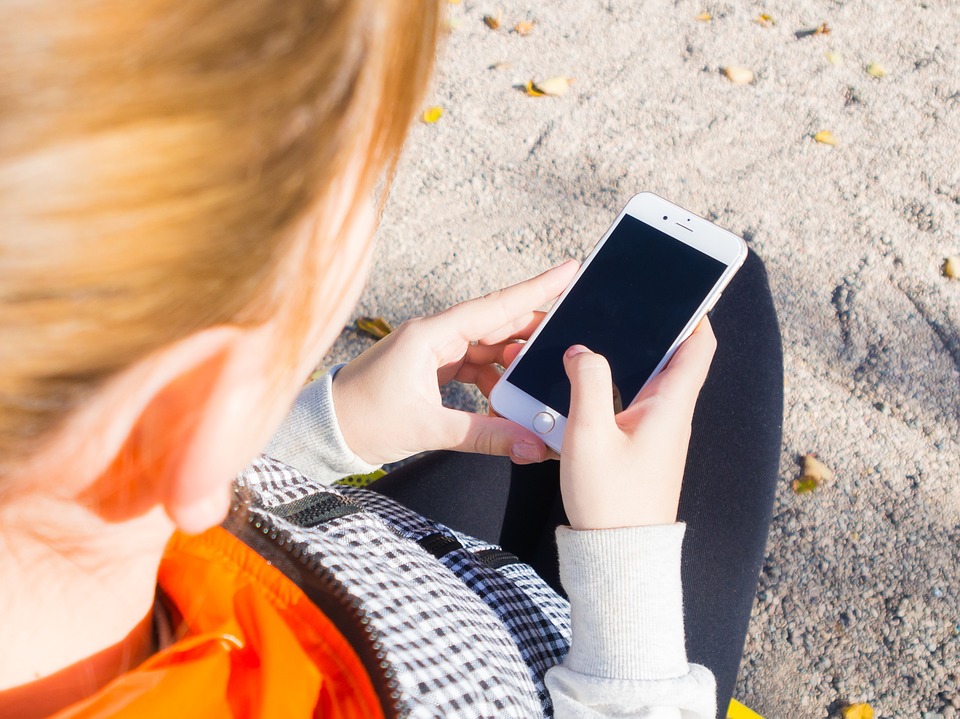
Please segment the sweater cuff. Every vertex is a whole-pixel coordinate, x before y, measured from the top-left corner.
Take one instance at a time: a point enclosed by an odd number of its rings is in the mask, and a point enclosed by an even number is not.
[[[329,484],[342,477],[354,474],[368,474],[378,469],[380,465],[371,465],[360,458],[348,447],[339,426],[332,397],[332,382],[335,375],[345,364],[338,364],[327,373],[302,389],[288,415],[277,431],[264,453],[293,467],[314,480]]]
[[[686,524],[579,531],[562,526],[557,529],[561,581],[569,596],[571,605],[572,643],[564,664],[573,671],[598,678],[644,680],[678,677],[688,673],[683,622],[681,575],[681,548]]]

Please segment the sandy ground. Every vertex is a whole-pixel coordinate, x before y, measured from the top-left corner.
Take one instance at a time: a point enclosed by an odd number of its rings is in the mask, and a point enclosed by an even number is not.
[[[767,717],[827,717],[845,702],[870,701],[881,717],[953,717],[960,708],[960,391],[960,281],[941,276],[944,257],[960,253],[960,8],[956,0],[788,0],[776,3],[591,1],[463,3],[450,7],[454,23],[428,103],[442,105],[446,114],[435,125],[416,124],[380,230],[375,268],[357,314],[382,315],[395,323],[523,279],[568,256],[583,257],[632,193],[650,189],[744,236],[767,263],[785,338],[786,409],[780,492],[736,696]],[[812,451],[837,470],[837,478],[809,496],[792,493],[799,455]],[[556,74],[576,77],[571,93],[561,98],[529,98],[513,86]],[[373,342],[346,329],[327,361],[349,358]],[[719,71],[731,63],[751,67],[757,76],[752,85],[733,85]],[[480,406],[475,395],[455,390],[448,399],[464,407]],[[493,32],[481,20],[500,7],[505,27]],[[812,135],[828,128],[839,139],[836,148],[816,143]],[[527,38],[507,31],[521,19],[537,22]],[[798,39],[796,33],[824,22],[832,32]],[[887,77],[873,78],[864,69],[871,61],[884,65]],[[754,20],[763,11],[777,23],[764,28]],[[840,65],[828,63],[826,52],[842,54]]]

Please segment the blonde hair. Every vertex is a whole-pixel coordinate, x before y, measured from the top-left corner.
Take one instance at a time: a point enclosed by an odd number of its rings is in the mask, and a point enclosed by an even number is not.
[[[280,263],[289,251],[293,225],[334,188],[350,159],[365,158],[357,195],[367,194],[385,171],[391,172],[411,118],[430,79],[441,13],[437,0],[142,0],[26,0],[5,5],[0,41],[0,219],[0,477],[35,452],[63,421],[110,377],[155,350],[200,329],[222,323],[249,324],[264,320],[262,299],[277,282]],[[334,252],[335,236],[317,240]]]

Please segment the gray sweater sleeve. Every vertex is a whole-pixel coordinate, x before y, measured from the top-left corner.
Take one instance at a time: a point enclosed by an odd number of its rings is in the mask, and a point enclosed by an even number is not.
[[[680,557],[685,524],[603,530],[575,531],[565,526],[557,529],[561,580],[571,601],[572,643],[564,663],[548,671],[546,681],[558,718],[639,717],[653,719],[713,719],[715,715],[715,682],[712,673],[704,667],[686,662],[680,570]]]
[[[641,717],[645,719],[714,719],[715,689],[713,675],[702,666],[687,663],[684,642],[680,569],[680,556],[685,524],[581,532],[563,526],[557,530],[561,578],[572,605],[572,644],[564,663],[548,671],[546,679],[558,719],[617,717]],[[346,475],[372,472],[378,468],[357,457],[346,444],[338,424],[332,398],[332,378],[342,365],[338,365],[325,375],[304,388],[265,452],[319,481],[330,483]]]
[[[338,423],[332,397],[332,380],[343,364],[335,366],[328,372],[302,389],[288,415],[277,431],[264,453],[293,467],[312,479],[329,484],[343,477],[355,474],[365,474],[375,471],[380,466],[368,464],[351,451],[344,439]]]

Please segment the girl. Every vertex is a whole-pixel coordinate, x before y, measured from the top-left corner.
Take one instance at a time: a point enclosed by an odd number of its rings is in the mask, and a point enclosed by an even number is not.
[[[429,318],[411,320],[355,361],[300,391],[300,385],[349,317],[370,260],[374,188],[392,172],[409,120],[422,99],[435,52],[440,10],[434,0],[209,0],[137,2],[32,0],[7,6],[1,36],[0,123],[0,580],[2,587],[0,715],[7,717],[539,716],[713,716],[732,691],[766,534],[779,446],[781,388],[779,338],[762,267],[751,257],[715,315],[721,350],[695,416],[694,408],[717,342],[706,320],[632,407],[614,416],[606,360],[577,345],[564,356],[573,396],[563,460],[558,465],[535,435],[505,420],[442,408],[438,386],[454,379],[487,391],[543,316],[536,308],[559,295],[576,270],[575,262]],[[329,487],[333,480],[426,450],[439,450],[362,490]]]

